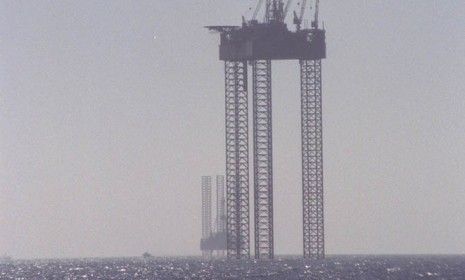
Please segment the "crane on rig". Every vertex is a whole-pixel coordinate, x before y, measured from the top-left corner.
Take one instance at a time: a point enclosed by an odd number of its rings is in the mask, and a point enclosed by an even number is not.
[[[325,31],[319,28],[319,0],[315,0],[315,12],[314,17],[311,21],[311,28],[302,27],[306,9],[310,9],[307,0],[301,0],[298,4],[300,12],[294,11],[294,18],[293,22],[296,27],[296,32],[289,30],[285,22],[285,19],[291,8],[293,0],[288,0],[285,6],[283,0],[259,0],[250,21],[242,17],[242,26],[207,26],[208,29],[221,33],[221,38],[220,55],[221,59],[237,60],[240,59],[252,60],[253,58],[288,59],[320,57],[324,57],[326,53],[325,42]],[[262,10],[264,10],[263,21],[260,22],[256,19]],[[242,48],[236,48],[237,45],[242,45]],[[310,40],[315,41],[310,44]]]
[[[284,21],[285,20],[294,1],[292,0],[288,0],[285,5],[284,5],[282,0],[259,0],[254,11],[251,21],[255,21],[258,15],[264,4],[265,4],[266,10],[263,21],[267,23],[267,19],[276,20],[280,21],[280,20]],[[300,6],[300,10],[298,14],[297,11],[294,11],[294,17],[293,22],[296,26],[298,30],[300,30],[307,7],[307,0],[301,0],[301,2],[298,2],[298,6]],[[311,22],[312,28],[318,29],[319,5],[320,0],[315,0],[315,10],[314,17]]]

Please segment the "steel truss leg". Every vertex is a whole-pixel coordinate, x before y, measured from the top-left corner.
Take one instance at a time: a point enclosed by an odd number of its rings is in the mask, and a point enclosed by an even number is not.
[[[227,226],[227,254],[229,259],[246,259],[250,257],[249,209],[249,166],[248,143],[248,104],[247,81],[247,62],[243,61],[239,62],[225,61],[225,112],[226,134],[226,182]]]
[[[271,259],[274,257],[273,234],[273,195],[272,150],[272,101],[271,78],[271,61],[267,60],[261,60],[259,61],[253,61],[253,114],[254,152],[254,202],[255,246],[255,257],[262,259]]]
[[[324,237],[323,176],[323,156],[322,133],[322,95],[321,60],[300,60],[301,74],[301,111],[302,117],[301,121],[302,137],[302,173],[303,195],[303,248],[304,258],[315,259],[321,259],[325,258]]]

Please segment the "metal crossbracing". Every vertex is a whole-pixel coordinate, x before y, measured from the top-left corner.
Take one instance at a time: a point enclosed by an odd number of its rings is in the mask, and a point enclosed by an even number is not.
[[[252,62],[253,74],[253,130],[254,152],[254,217],[255,249],[255,257],[261,259],[271,259],[274,257],[273,230],[273,192],[272,137],[272,111],[271,64],[271,60],[260,60]]]
[[[231,259],[248,259],[250,255],[249,202],[249,164],[248,141],[248,102],[247,79],[247,61],[225,61],[225,112],[226,134],[226,189],[227,195],[226,202],[227,252],[227,256]]]
[[[317,260],[325,258],[324,237],[323,178],[323,167],[322,100],[321,60],[300,60],[301,84],[301,102],[302,156],[302,178],[303,200],[303,250],[304,258]]]

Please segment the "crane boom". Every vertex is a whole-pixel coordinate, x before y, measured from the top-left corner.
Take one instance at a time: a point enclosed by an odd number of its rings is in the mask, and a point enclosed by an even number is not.
[[[285,7],[284,12],[283,18],[285,19],[288,13],[288,11],[293,1],[294,0],[288,0],[288,2],[287,2]]]
[[[259,0],[258,4],[257,5],[253,14],[252,20],[256,20],[258,14],[263,4],[264,0]]]
[[[300,22],[302,23],[305,12],[305,8],[306,6],[307,0],[303,0],[301,4],[301,9],[299,17]]]
[[[312,23],[312,27],[316,29],[318,29],[319,21],[319,0],[316,0],[315,7],[315,12],[314,19]]]
[[[305,11],[305,8],[307,0],[302,0],[300,12],[299,16],[294,10],[294,19],[293,21],[297,28],[297,30],[300,30],[304,15]]]

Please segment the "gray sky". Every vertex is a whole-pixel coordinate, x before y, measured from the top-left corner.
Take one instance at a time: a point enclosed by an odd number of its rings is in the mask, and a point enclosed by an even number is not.
[[[240,24],[242,14],[249,16],[255,1],[196,0],[82,1],[36,1],[0,0],[0,252],[19,257],[59,257],[139,255],[146,250],[158,255],[190,255],[199,253],[200,223],[200,175],[224,173],[223,64],[218,61],[218,38],[201,27],[216,24]],[[327,252],[331,254],[356,253],[465,253],[465,97],[465,2],[457,0],[382,1],[378,0],[324,0],[320,13],[327,29],[328,58],[324,63],[324,111],[326,230]],[[277,254],[301,252],[300,116],[298,70],[297,62],[275,62],[274,69],[273,99],[275,176],[275,246]]]

